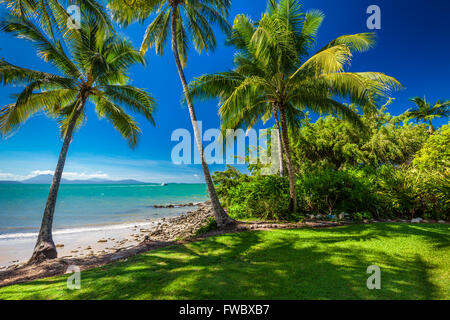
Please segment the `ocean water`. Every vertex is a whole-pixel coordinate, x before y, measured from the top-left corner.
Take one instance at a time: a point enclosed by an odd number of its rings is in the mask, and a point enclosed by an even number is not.
[[[75,185],[65,184],[60,186],[54,219],[53,229],[55,233],[79,232],[106,227],[116,228],[127,223],[143,222],[165,217],[175,216],[193,209],[193,207],[165,208],[154,208],[153,205],[181,204],[202,202],[208,200],[206,184],[169,184],[165,186],[148,184],[142,185]],[[7,239],[27,237],[35,237],[39,229],[50,186],[38,184],[0,184],[0,239]]]

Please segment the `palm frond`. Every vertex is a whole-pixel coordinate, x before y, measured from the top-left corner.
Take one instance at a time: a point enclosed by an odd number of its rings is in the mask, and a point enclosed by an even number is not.
[[[131,116],[126,113],[121,107],[115,104],[104,97],[92,96],[91,99],[95,103],[96,107],[96,111],[100,118],[105,117],[114,127],[128,142],[131,148],[134,148],[136,145],[141,131],[138,126],[138,125]]]

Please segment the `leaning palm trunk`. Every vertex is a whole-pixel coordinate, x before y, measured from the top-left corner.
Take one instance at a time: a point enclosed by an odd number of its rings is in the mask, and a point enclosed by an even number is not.
[[[86,99],[83,98],[75,112],[75,113],[68,126],[59,158],[53,178],[43,216],[40,230],[36,244],[32,256],[28,262],[30,264],[38,263],[48,259],[55,259],[57,256],[56,248],[52,236],[52,230],[53,220],[56,202],[63,171],[69,146],[71,142],[74,129],[77,121],[84,107]]]
[[[189,92],[188,86],[179,57],[177,40],[176,39],[176,16],[178,7],[174,6],[172,14],[171,28],[172,34],[172,49],[179,75],[183,88],[189,111],[192,124],[194,131],[194,135],[199,152],[203,171],[208,191],[217,225],[221,227],[233,222],[233,221],[224,210],[221,205],[217,195],[210,175],[209,169],[205,161],[201,135],[198,126],[194,108]]]
[[[280,176],[282,177],[284,176],[284,172],[283,153],[283,148],[281,138],[282,140],[281,134],[281,130],[279,121],[278,117],[278,113],[276,108],[277,107],[273,106],[273,114],[275,121],[277,129],[278,135],[278,153],[280,165]]]
[[[289,212],[297,212],[297,204],[296,191],[295,178],[291,159],[289,143],[288,134],[287,123],[286,119],[285,108],[281,106],[279,109],[280,111],[280,119],[282,134],[283,146],[285,153],[287,165],[289,181],[290,202],[289,203]]]

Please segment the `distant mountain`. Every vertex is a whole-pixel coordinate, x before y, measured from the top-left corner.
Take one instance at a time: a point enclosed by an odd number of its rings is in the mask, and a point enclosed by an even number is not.
[[[86,180],[70,180],[62,178],[61,180],[61,184],[144,184],[144,182],[139,181],[130,179],[122,180],[111,180],[94,178]],[[16,183],[33,184],[51,184],[53,177],[51,174],[42,174]]]
[[[4,180],[0,180],[0,184],[22,184],[21,182],[17,181]]]
[[[62,179],[65,181],[61,183],[68,184],[146,184],[143,182],[131,179],[121,180],[110,180],[93,178],[92,179],[84,180],[72,180]]]
[[[24,180],[20,181],[23,183],[28,184],[51,184],[53,177],[53,175],[49,174],[41,174],[43,175],[38,175],[34,177]],[[64,180],[66,179],[62,179],[62,181]]]

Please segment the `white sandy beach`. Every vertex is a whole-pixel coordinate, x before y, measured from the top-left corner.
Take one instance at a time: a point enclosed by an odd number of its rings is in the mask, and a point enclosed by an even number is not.
[[[131,247],[143,241],[145,236],[143,232],[154,228],[165,219],[164,218],[156,220],[145,222],[130,223],[101,226],[60,230],[54,232],[53,238],[58,250],[58,257],[83,257],[105,253],[111,253],[121,249]],[[22,234],[19,238],[12,235],[0,235],[0,270],[3,270],[13,265],[21,264],[27,261],[31,255],[36,241],[37,235],[26,235]]]

